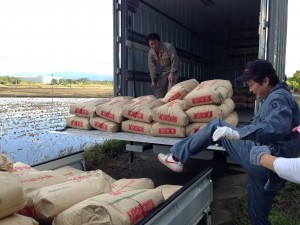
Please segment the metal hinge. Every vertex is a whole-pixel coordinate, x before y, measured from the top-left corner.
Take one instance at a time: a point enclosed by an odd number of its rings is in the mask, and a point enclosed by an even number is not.
[[[263,20],[262,25],[263,30],[264,29],[268,28],[268,21],[267,20]]]
[[[119,43],[121,43],[122,38],[119,36],[116,37],[116,42]]]
[[[116,4],[116,11],[121,11],[121,4],[117,3],[119,4]]]

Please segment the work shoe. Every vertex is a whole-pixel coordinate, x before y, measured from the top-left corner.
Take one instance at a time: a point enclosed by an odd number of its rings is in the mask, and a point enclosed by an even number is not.
[[[174,171],[175,172],[182,172],[183,168],[183,164],[179,161],[178,162],[173,159],[173,155],[171,153],[169,154],[164,154],[160,153],[159,155],[158,153],[158,157],[159,161],[170,169]]]

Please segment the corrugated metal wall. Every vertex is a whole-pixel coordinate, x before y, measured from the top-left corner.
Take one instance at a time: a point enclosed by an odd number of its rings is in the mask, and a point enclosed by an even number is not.
[[[269,0],[270,7],[269,8],[269,18],[268,22],[269,26],[268,33],[267,59],[272,62],[277,72],[277,74],[282,81],[285,77],[285,67],[286,55],[287,21],[287,14],[288,0]]]
[[[122,42],[121,64],[116,71],[120,71],[117,77],[121,82],[117,86],[121,88],[119,93],[134,96],[153,94],[149,74],[147,57],[149,49],[146,36],[153,31],[159,33],[162,41],[170,42],[176,47],[181,63],[181,80],[195,78],[200,81],[219,78],[229,80],[235,85],[235,78],[240,75],[247,61],[258,58],[266,58],[273,62],[279,74],[284,70],[286,35],[286,18],[287,0],[213,0],[209,1],[193,0],[118,0],[126,12],[122,14],[123,27],[120,33]],[[208,2],[212,3],[212,5],[203,4]],[[268,42],[263,41],[268,38]]]
[[[212,44],[187,27],[180,23],[178,18],[174,19],[166,14],[173,14],[180,15],[181,21],[190,21],[190,23],[183,23],[186,25],[195,23],[195,21],[199,21],[201,14],[196,14],[200,17],[196,19],[189,13],[190,7],[186,2],[177,0],[175,1],[169,1],[170,4],[160,1],[151,1],[151,5],[155,5],[159,8],[161,4],[168,5],[167,11],[162,12],[152,8],[152,6],[148,5],[147,1],[143,2],[139,1],[138,6],[134,8],[134,12],[130,12],[131,17],[127,27],[128,31],[129,31],[127,45],[127,65],[128,71],[135,71],[129,74],[129,83],[128,87],[132,87],[132,89],[128,90],[129,95],[142,95],[145,93],[151,93],[148,65],[148,59],[147,59],[149,47],[146,38],[149,33],[155,32],[159,33],[161,37],[161,41],[165,41],[173,44],[177,50],[180,60],[181,65],[180,76],[181,80],[193,78],[200,80],[204,80],[208,79],[213,68],[213,63],[214,49]],[[138,39],[134,36],[138,34],[141,39]],[[210,29],[208,25],[206,33],[208,33]]]

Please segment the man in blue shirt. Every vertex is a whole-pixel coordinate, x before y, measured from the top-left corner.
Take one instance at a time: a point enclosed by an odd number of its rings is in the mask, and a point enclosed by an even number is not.
[[[300,140],[297,134],[291,130],[300,124],[300,113],[298,105],[291,93],[289,88],[285,82],[280,83],[272,64],[266,60],[257,60],[248,62],[242,76],[236,79],[238,81],[247,83],[250,91],[254,93],[261,102],[261,106],[253,118],[251,124],[239,129],[227,123],[220,119],[216,119],[212,121],[201,130],[177,143],[170,149],[172,154],[158,154],[159,161],[174,171],[181,172],[184,164],[191,156],[196,154],[210,145],[217,144],[224,147],[230,156],[243,167],[248,171],[248,205],[250,221],[254,225],[269,225],[268,216],[278,190],[284,187],[285,181],[277,176],[275,173],[262,167],[255,165],[250,162],[250,152],[253,146],[267,145],[272,155],[282,157],[291,158],[296,157],[300,149]]]

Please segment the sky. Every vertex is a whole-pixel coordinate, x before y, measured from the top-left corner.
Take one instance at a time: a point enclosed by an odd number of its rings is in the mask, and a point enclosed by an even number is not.
[[[289,0],[288,3],[288,21],[287,40],[286,61],[286,67],[285,72],[288,77],[291,77],[298,70],[300,70],[300,28],[299,24],[300,16],[300,1],[298,0]]]
[[[19,72],[29,72],[34,68],[35,72],[71,71],[94,73],[105,75],[113,75],[113,29],[112,0],[0,0],[0,74],[16,74]],[[286,74],[289,78],[298,70],[300,70],[300,27],[297,23],[300,18],[300,0],[289,0],[288,30],[287,41],[286,64]]]
[[[103,75],[113,75],[113,42],[112,38],[113,28],[112,1],[106,0],[0,0],[0,74],[7,73],[15,73],[23,71],[32,71],[32,67],[37,72],[42,72],[56,71],[74,71],[96,73]]]

